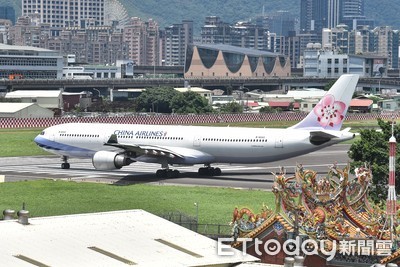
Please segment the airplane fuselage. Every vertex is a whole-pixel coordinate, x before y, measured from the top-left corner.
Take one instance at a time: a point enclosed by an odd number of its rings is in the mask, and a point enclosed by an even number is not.
[[[105,144],[112,134],[117,137],[119,143],[143,146],[161,147],[165,149],[170,149],[177,153],[186,155],[184,159],[178,157],[168,158],[168,164],[175,164],[232,163],[256,163],[269,162],[292,157],[311,152],[347,139],[352,139],[351,135],[329,141],[319,145],[311,144],[310,139],[310,131],[295,129],[220,127],[161,125],[99,124],[73,123],[54,126],[46,129],[43,134],[38,136],[35,140],[41,147],[53,153],[70,157],[92,157],[97,151],[119,151],[119,149]],[[150,154],[137,155],[134,160],[146,162],[159,162],[158,158]]]

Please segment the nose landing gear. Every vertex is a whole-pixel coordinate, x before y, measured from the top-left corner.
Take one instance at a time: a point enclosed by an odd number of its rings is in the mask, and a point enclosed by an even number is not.
[[[62,156],[61,160],[64,162],[61,164],[61,169],[68,169],[70,168],[70,164],[68,162],[68,157],[66,156]]]

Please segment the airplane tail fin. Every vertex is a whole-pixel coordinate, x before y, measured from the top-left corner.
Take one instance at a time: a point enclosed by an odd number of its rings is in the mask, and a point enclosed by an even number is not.
[[[313,109],[304,119],[297,124],[291,127],[293,129],[319,129],[340,131],[343,122],[345,117],[358,81],[359,77],[358,75],[347,74],[341,76]]]

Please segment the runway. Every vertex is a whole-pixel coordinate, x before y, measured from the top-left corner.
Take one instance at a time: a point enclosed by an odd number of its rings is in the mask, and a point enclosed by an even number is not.
[[[287,174],[289,175],[293,174],[296,163],[301,163],[305,169],[312,169],[316,171],[321,175],[326,174],[329,166],[336,162],[341,166],[346,165],[349,160],[347,153],[350,145],[344,144],[338,144],[312,153],[282,161],[260,164],[250,165],[246,164],[216,164],[211,166],[221,168],[222,172],[222,176],[212,177],[204,177],[197,174],[198,169],[202,165],[188,166],[174,166],[173,169],[178,169],[181,173],[180,178],[166,179],[162,179],[156,178],[155,171],[160,168],[159,164],[138,163],[138,162],[132,164],[119,170],[107,171],[101,171],[94,169],[90,159],[70,159],[71,169],[65,170],[60,168],[61,158],[50,156],[0,158],[0,174],[5,176],[6,182],[13,181],[40,179],[56,179],[93,182],[115,183],[122,185],[140,183],[173,185],[202,186],[211,186],[241,188],[252,189],[270,189],[273,183],[274,177],[270,172],[278,172],[280,166],[285,167]]]

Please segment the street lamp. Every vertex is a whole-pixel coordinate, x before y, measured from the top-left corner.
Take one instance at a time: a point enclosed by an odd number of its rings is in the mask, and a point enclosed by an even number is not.
[[[98,89],[94,88],[92,89],[95,90],[98,92],[98,97],[100,97],[100,91]]]

